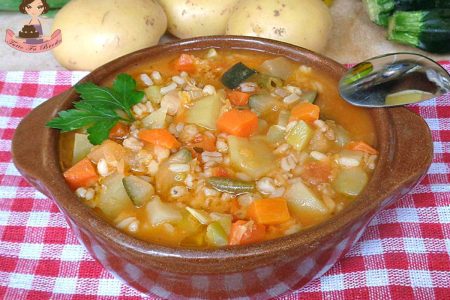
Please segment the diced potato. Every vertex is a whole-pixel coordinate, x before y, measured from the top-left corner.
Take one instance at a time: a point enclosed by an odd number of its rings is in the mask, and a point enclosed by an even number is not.
[[[206,225],[210,223],[211,221],[209,215],[204,211],[199,209],[195,209],[190,207],[186,207],[186,210],[199,222],[204,225]]]
[[[279,142],[284,141],[285,130],[282,126],[276,125],[272,125],[269,129],[267,133],[267,140],[271,143],[275,144]]]
[[[148,129],[152,129],[165,128],[166,126],[167,107],[162,107],[157,110],[153,112],[149,115],[142,119],[143,126]]]
[[[283,105],[283,103],[272,96],[267,94],[255,94],[257,95],[252,95],[249,100],[249,106],[253,112],[254,111],[258,116],[263,116],[271,112],[279,110]]]
[[[147,216],[149,221],[152,226],[156,226],[160,224],[181,221],[183,217],[181,213],[179,208],[172,204],[162,202],[159,198],[155,198],[149,202],[146,207]]]
[[[231,165],[240,171],[245,173],[254,179],[260,178],[272,170],[275,166],[274,162],[275,158],[269,146],[260,139],[250,139],[233,136],[229,136],[228,139],[229,149]]]
[[[154,189],[152,185],[144,180],[134,175],[130,175],[123,178],[123,184],[128,195],[136,207],[140,207],[146,204],[151,198],[154,194]]]
[[[160,86],[155,85],[149,87],[144,90],[145,93],[147,98],[153,103],[155,104],[159,104],[161,102],[162,98],[162,96],[160,92]]]
[[[106,177],[102,184],[103,187],[100,193],[98,201],[97,206],[109,219],[115,219],[119,214],[125,210],[132,209],[133,204],[126,191],[122,183],[123,175],[115,173],[107,177]]]
[[[196,219],[186,210],[187,211],[181,211],[182,215],[182,219],[173,224],[174,225],[175,225],[178,230],[184,234],[182,235],[188,236],[200,232],[198,231],[202,228],[202,224]]]
[[[206,239],[209,245],[217,247],[224,246],[228,245],[228,236],[227,234],[219,222],[213,222],[207,226],[206,235]]]
[[[291,185],[286,192],[285,196],[287,200],[289,211],[294,215],[299,218],[302,224],[307,226],[316,224],[326,218],[329,214],[329,210],[323,203],[302,181],[298,180]]]
[[[334,182],[333,181],[333,186],[337,192],[350,196],[355,196],[359,195],[367,183],[368,181],[368,177],[365,171],[360,167],[352,167],[354,168],[343,169],[339,172]]]
[[[294,63],[290,60],[286,58],[282,57],[278,57],[276,58],[264,61],[261,66],[261,71],[272,76],[278,77],[284,80],[288,79],[292,73],[295,68],[295,67]]]
[[[74,165],[88,155],[93,146],[89,141],[88,139],[88,135],[79,133],[75,133],[74,138],[74,143],[72,161],[72,165]]]
[[[226,233],[228,235],[230,232],[233,218],[231,214],[225,214],[214,212],[209,214],[211,215],[210,216],[211,220],[219,222]]]
[[[313,134],[313,131],[308,124],[307,125],[304,121],[300,120],[288,133],[286,137],[286,139],[287,143],[294,147],[297,151],[301,151],[307,146],[311,139]]]
[[[345,157],[354,159],[360,161],[362,160],[363,156],[363,152],[359,151],[356,151],[344,149],[338,153],[340,157]]]
[[[161,108],[165,108],[167,112],[167,114],[172,116],[176,115],[180,107],[181,103],[181,99],[177,90],[174,90],[163,96],[161,102]]]
[[[176,178],[176,173],[172,172],[169,168],[170,162],[169,160],[164,160],[159,166],[157,174],[156,172],[155,181],[155,185],[157,193],[163,197],[169,197],[171,187],[175,186],[177,182],[176,181],[175,176]]]
[[[103,158],[107,161],[119,161],[124,158],[126,152],[122,145],[110,140],[105,140],[102,144],[91,149],[93,150],[88,154],[88,158],[94,163],[98,163],[99,160]]]
[[[219,116],[222,103],[218,95],[211,95],[203,98],[195,102],[193,106],[187,111],[186,119],[187,123],[195,124],[204,128],[212,130],[216,130],[216,122]]]
[[[336,143],[338,146],[343,147],[349,142],[350,142],[350,139],[348,131],[343,128],[343,127],[339,125],[338,124],[334,130],[336,138]]]

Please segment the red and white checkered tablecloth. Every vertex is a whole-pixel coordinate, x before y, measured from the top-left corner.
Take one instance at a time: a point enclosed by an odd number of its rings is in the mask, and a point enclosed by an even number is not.
[[[0,299],[85,299],[140,298],[145,296],[117,280],[90,256],[70,231],[62,215],[52,201],[38,192],[23,179],[13,165],[10,150],[14,130],[25,115],[45,100],[66,90],[84,76],[85,72],[0,72]],[[370,224],[359,242],[331,270],[301,289],[279,299],[450,299],[450,95],[409,107],[424,117],[433,133],[435,157],[428,174],[414,190],[391,206],[379,213]],[[446,68],[450,70],[450,62],[442,62]]]

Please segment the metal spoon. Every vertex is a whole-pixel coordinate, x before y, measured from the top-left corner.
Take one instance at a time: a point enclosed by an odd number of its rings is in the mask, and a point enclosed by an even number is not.
[[[389,107],[415,103],[435,98],[444,94],[450,91],[450,75],[443,67],[434,61],[422,55],[411,53],[393,53],[372,58],[360,63],[349,70],[341,79],[339,85],[339,90],[342,97],[347,101],[355,106],[370,107]]]

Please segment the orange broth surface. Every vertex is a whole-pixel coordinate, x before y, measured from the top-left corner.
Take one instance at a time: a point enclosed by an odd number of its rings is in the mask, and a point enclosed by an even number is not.
[[[283,82],[283,86],[294,85],[303,90],[318,90],[318,96],[314,104],[320,107],[320,119],[333,121],[342,126],[349,134],[352,141],[362,141],[376,148],[377,144],[374,123],[368,111],[348,104],[339,97],[337,83],[328,76],[313,69],[308,72],[301,71],[299,64],[294,62],[296,67],[290,76]],[[186,210],[181,209],[182,220],[152,226],[148,219],[148,211],[143,207],[137,207],[130,202],[122,207],[121,212],[112,216],[96,204],[96,200],[92,201],[80,199],[95,210],[112,225],[116,226],[125,219],[131,217],[139,224],[138,229],[119,228],[125,232],[143,240],[165,245],[200,248],[217,247],[208,242],[205,236],[208,224],[203,224]],[[224,72],[240,61],[257,72],[265,61],[277,56],[262,53],[240,50],[218,50],[218,58],[206,61],[207,68],[197,64],[197,72],[189,74],[199,86],[212,85],[218,91],[223,89],[228,92],[231,91],[221,83],[220,79]],[[162,173],[151,176],[145,172],[135,171],[125,167],[124,176],[132,175],[150,177],[149,182],[156,187],[155,194],[159,196],[163,202],[174,203],[182,203],[178,206],[186,205],[210,214],[215,212],[230,215],[234,226],[238,220],[253,221],[241,204],[241,195],[231,195],[225,202],[206,197],[190,199],[196,195],[195,188],[184,198],[171,198],[159,189],[157,182]],[[289,205],[290,217],[288,221],[273,225],[264,224],[265,235],[263,241],[298,231],[294,228],[305,228],[319,223],[337,213],[338,209],[320,216],[313,211],[309,214],[301,213],[296,215]],[[124,71],[129,74],[136,80],[138,89],[142,90],[147,87],[140,78],[141,74],[150,74],[154,71],[160,72],[166,85],[172,76],[177,76],[181,73],[173,68],[179,53],[153,59]],[[61,159],[64,170],[71,167],[74,132],[60,135]],[[355,197],[332,191],[332,200],[339,209],[351,202]],[[305,180],[312,193],[323,195],[323,186]],[[342,148],[332,144],[328,149],[328,159],[334,159]],[[331,162],[333,179],[325,179],[327,187],[332,185],[340,169]],[[185,112],[169,117],[174,122],[181,122],[186,120]],[[269,126],[275,124],[278,115],[275,111],[272,116],[264,117]],[[186,53],[202,59],[207,55],[207,51],[195,51]],[[305,178],[309,171],[301,170],[288,178]],[[95,187],[85,187],[95,189],[97,199],[102,187],[102,178]],[[218,163],[218,166],[229,170],[233,177],[239,175],[229,166]],[[309,157],[304,160],[306,164],[314,166],[316,162]],[[154,148],[145,143],[143,147],[153,154]],[[276,198],[260,193],[256,198]],[[110,85],[114,78],[105,78],[106,85]],[[273,152],[280,144],[268,146]],[[203,176],[206,171],[204,166],[200,164]],[[370,175],[372,171],[365,166],[364,170]],[[160,167],[167,167],[167,163],[161,162]],[[289,190],[289,182],[282,187]],[[121,145],[124,140],[113,140]],[[232,238],[228,232],[228,245]],[[199,133],[204,133],[204,129],[199,127]],[[262,178],[250,178],[256,182]],[[211,131],[217,137],[219,132]],[[284,158],[277,156],[277,162]],[[201,153],[196,159],[201,160]],[[366,161],[368,155],[364,153]],[[313,172],[319,170],[312,168]],[[248,81],[252,82],[252,76]],[[267,128],[262,134],[266,134]],[[190,109],[186,106],[185,111]],[[182,142],[182,147],[186,144]]]

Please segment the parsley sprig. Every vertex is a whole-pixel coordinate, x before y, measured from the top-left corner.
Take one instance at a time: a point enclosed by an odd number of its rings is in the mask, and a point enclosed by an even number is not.
[[[80,94],[81,101],[74,103],[74,109],[59,112],[57,117],[46,123],[48,127],[59,129],[63,132],[71,131],[83,128],[87,128],[88,137],[89,141],[95,145],[101,144],[104,140],[108,139],[110,130],[120,121],[130,123],[135,121],[131,111],[132,106],[140,102],[144,96],[144,92],[136,90],[136,82],[129,74],[119,74],[114,81],[112,88],[102,87],[96,85],[92,83],[84,83],[75,86],[75,90]]]

